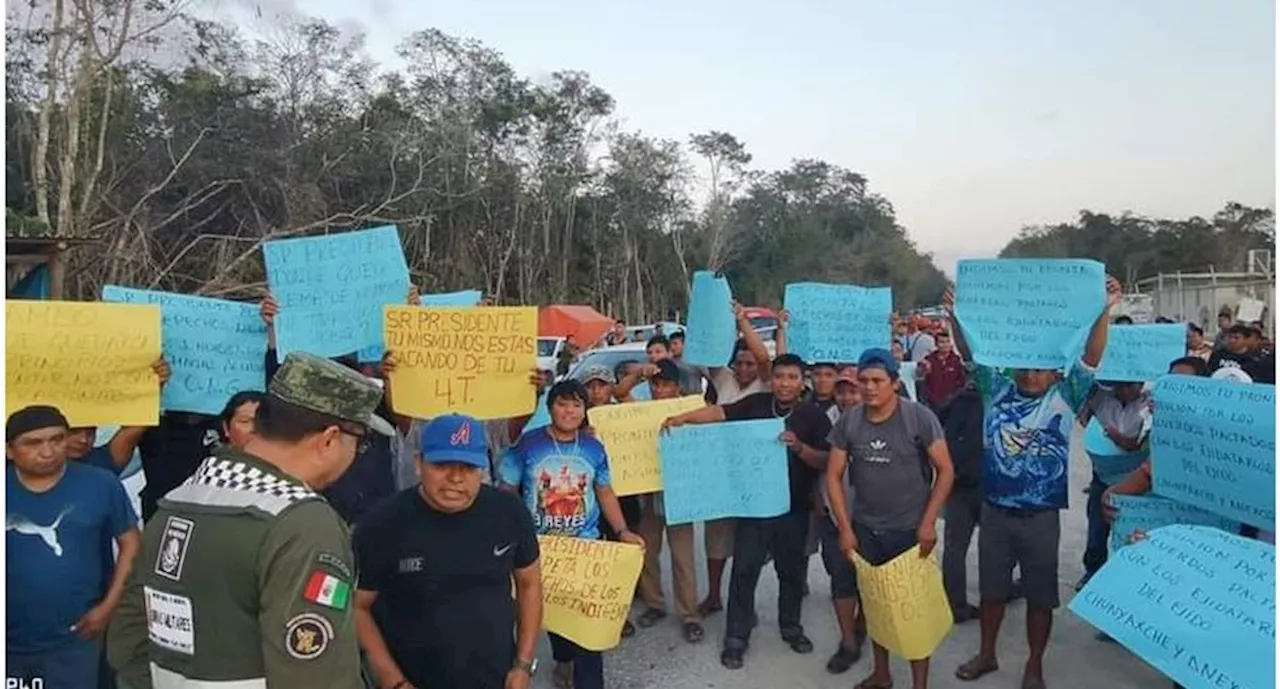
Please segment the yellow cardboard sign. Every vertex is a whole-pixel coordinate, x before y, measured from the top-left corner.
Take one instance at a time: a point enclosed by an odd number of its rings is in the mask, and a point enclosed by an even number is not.
[[[623,496],[651,493],[663,490],[660,461],[658,451],[658,435],[662,423],[666,418],[706,406],[701,396],[686,396],[667,400],[645,401],[595,407],[588,411],[589,421],[597,437],[606,447],[612,484],[616,495]]]
[[[953,618],[943,585],[941,571],[932,558],[921,558],[918,545],[881,566],[873,566],[856,554],[852,558],[857,571],[859,594],[866,613],[868,633],[879,644],[897,656],[910,660],[927,659],[937,648],[953,626]]]
[[[159,424],[160,386],[151,365],[161,356],[161,308],[157,305],[112,304],[96,302],[35,301],[15,300],[6,302],[6,416],[28,405],[43,404],[58,407],[73,426],[123,425],[152,426]]]
[[[543,619],[545,629],[568,639],[588,650],[603,651],[616,647],[620,643],[622,627],[627,618],[643,563],[643,549],[633,544],[555,536],[539,536],[540,556],[544,603]]]
[[[392,388],[392,406],[397,413],[418,418],[431,418],[448,413],[466,414],[482,420],[503,419],[532,413],[536,402],[535,388],[530,384],[530,374],[536,367],[537,309],[533,307],[425,307],[386,304],[383,308],[384,347],[396,358],[396,365],[389,377]]]

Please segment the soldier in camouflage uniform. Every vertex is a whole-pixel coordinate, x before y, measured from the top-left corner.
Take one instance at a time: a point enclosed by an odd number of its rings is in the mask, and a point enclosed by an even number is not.
[[[226,446],[204,461],[194,475],[160,501],[157,513],[146,525],[143,549],[108,633],[108,659],[132,689],[357,689],[362,686],[358,646],[350,603],[353,559],[347,526],[317,492],[346,471],[371,431],[390,436],[392,427],[373,413],[383,395],[379,386],[341,365],[312,355],[291,353],[273,378],[255,419],[255,435],[242,450]]]

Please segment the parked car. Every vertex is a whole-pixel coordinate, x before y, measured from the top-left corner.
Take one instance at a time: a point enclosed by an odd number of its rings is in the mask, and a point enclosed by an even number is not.
[[[537,365],[539,370],[555,372],[559,357],[565,346],[566,338],[551,336],[539,336],[537,346]]]
[[[619,366],[628,363],[644,363],[648,361],[646,350],[647,342],[630,342],[625,344],[594,349],[580,355],[565,377],[582,382],[588,369],[595,366],[603,366],[616,373]],[[775,329],[767,330],[768,336],[762,335],[766,349],[771,357],[776,355],[776,346],[772,336]]]
[[[753,328],[757,330],[764,328],[776,327],[778,324],[778,319],[776,314],[773,310],[766,307],[744,307],[743,312],[750,321]]]

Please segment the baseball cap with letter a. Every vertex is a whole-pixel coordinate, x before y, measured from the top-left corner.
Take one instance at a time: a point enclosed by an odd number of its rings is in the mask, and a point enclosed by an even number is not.
[[[487,443],[484,429],[480,422],[469,416],[453,414],[437,417],[423,426],[419,434],[419,448],[424,461],[433,464],[464,464],[480,468],[488,468],[489,463]]]

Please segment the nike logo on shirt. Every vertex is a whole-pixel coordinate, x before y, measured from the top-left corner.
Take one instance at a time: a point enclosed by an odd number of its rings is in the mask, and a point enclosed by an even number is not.
[[[509,544],[500,547],[496,546],[493,549],[493,555],[496,557],[500,557],[504,555],[512,548],[514,544]]]

